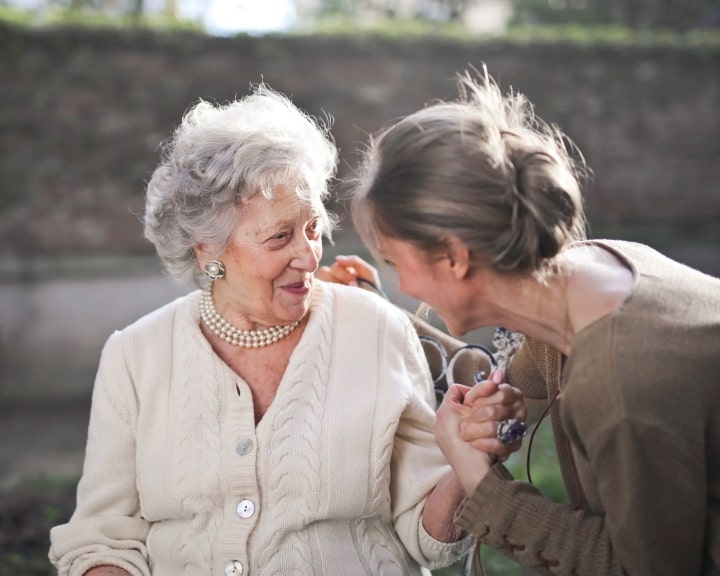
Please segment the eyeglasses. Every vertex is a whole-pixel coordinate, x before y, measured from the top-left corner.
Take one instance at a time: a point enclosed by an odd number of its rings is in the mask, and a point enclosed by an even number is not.
[[[486,346],[478,344],[467,344],[456,349],[449,355],[443,344],[437,339],[428,335],[418,334],[421,342],[428,345],[438,353],[440,360],[440,373],[432,376],[438,402],[442,401],[449,386],[455,383],[454,367],[457,361],[462,355],[472,351],[477,351],[487,360],[491,372],[499,368],[505,368],[512,356],[522,344],[524,339],[523,335],[503,327],[496,327],[492,339],[492,344],[496,350],[495,354]],[[358,276],[357,281],[360,285],[364,284],[368,288],[389,301],[388,295],[376,284]],[[474,374],[472,384],[476,384],[489,376],[479,365],[477,370]],[[426,357],[428,354],[428,347],[424,346]],[[427,364],[431,364],[430,357]]]
[[[490,372],[496,369],[498,365],[495,356],[486,346],[478,344],[467,344],[456,349],[450,355],[442,343],[434,337],[426,335],[418,335],[425,350],[429,366],[432,362],[428,350],[435,350],[440,360],[440,370],[437,375],[432,374],[434,387],[437,400],[441,402],[450,386],[456,382],[455,375],[455,367],[458,359],[472,351],[476,351],[473,357],[479,352],[481,357],[486,360],[490,367]],[[484,369],[486,365],[477,358],[478,362],[477,369],[473,376],[473,384],[477,384],[488,376]]]

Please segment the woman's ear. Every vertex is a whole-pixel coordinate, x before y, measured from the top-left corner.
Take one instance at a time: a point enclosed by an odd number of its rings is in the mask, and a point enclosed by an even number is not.
[[[470,251],[463,240],[456,236],[449,236],[444,239],[447,250],[447,256],[449,260],[451,269],[456,279],[461,280],[465,278],[469,275],[470,267]]]
[[[194,245],[194,249],[198,263],[201,269],[203,268],[205,264],[210,258],[208,251],[207,244],[198,242]]]

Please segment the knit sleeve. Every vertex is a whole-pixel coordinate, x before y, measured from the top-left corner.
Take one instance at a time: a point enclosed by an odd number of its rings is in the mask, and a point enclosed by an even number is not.
[[[537,422],[548,404],[548,381],[556,381],[559,377],[560,366],[559,353],[552,348],[530,338],[526,337],[524,342],[514,355],[506,371],[506,381],[515,387],[521,390],[528,413],[527,422],[532,423]]]
[[[420,344],[409,326],[408,332],[396,352],[404,354],[408,380],[410,384],[408,401],[399,422],[395,436],[391,466],[391,492],[393,523],[397,533],[410,555],[420,564],[429,568],[436,568],[449,565],[461,557],[471,547],[473,540],[470,536],[454,543],[438,542],[426,532],[422,524],[422,514],[427,498],[441,478],[447,473],[450,468],[436,443],[431,429],[435,414],[428,400],[431,389],[430,380]]]
[[[50,535],[51,544],[49,556],[61,576],[80,576],[93,567],[101,565],[114,565],[124,569],[134,576],[149,576],[150,572],[145,542],[149,527],[148,522],[140,517],[138,494],[136,488],[134,423],[135,419],[135,401],[131,378],[125,361],[120,334],[116,333],[108,340],[103,351],[94,387],[83,472],[77,491],[77,506],[69,523],[52,528]]]
[[[569,505],[555,503],[547,499],[531,484],[514,480],[508,471],[501,465],[495,465],[476,490],[465,502],[456,515],[457,524],[472,533],[483,543],[506,554],[522,565],[554,574],[600,574],[611,576],[625,574],[607,532],[604,516],[572,509]]]

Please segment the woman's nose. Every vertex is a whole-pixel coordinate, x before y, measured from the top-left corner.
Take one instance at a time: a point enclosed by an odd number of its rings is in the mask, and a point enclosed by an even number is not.
[[[321,240],[312,240],[307,238],[303,238],[300,243],[297,254],[295,258],[296,263],[296,267],[309,272],[315,272],[319,266],[321,247]]]

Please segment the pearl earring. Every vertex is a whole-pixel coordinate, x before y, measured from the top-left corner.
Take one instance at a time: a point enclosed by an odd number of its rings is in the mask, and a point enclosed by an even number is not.
[[[213,281],[223,278],[226,272],[224,264],[218,260],[210,260],[205,264],[204,270],[205,274]]]

